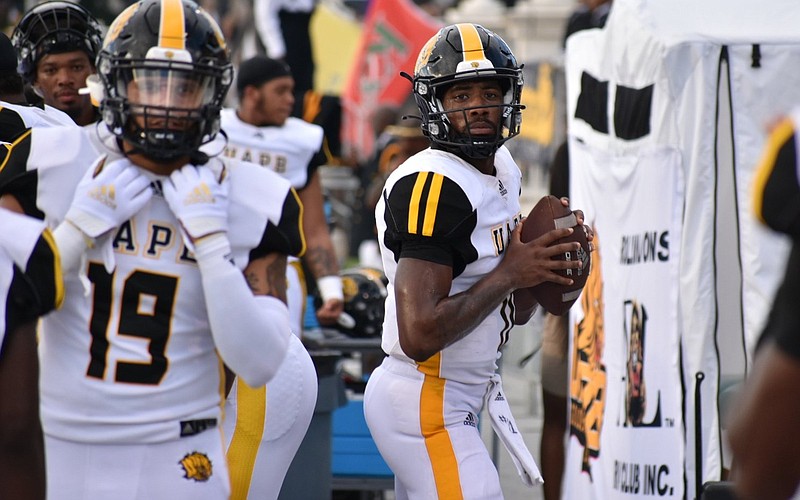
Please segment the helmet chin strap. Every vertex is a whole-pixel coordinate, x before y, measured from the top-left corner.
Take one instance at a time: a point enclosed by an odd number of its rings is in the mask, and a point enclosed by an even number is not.
[[[141,156],[155,163],[162,164],[168,164],[186,155],[188,161],[186,162],[198,166],[206,164],[211,157],[198,149],[188,154],[180,153],[173,157],[166,156],[162,157],[153,156],[152,153],[147,151],[136,144],[127,141],[117,136],[117,142],[120,150],[126,157],[130,158],[133,156]],[[123,143],[128,145],[127,150],[123,145]]]

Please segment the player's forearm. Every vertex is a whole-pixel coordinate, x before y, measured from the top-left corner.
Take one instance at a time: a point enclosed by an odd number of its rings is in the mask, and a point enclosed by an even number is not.
[[[332,243],[328,237],[327,242],[311,239],[307,242],[308,246],[305,254],[303,257],[303,261],[315,279],[319,279],[326,276],[337,276],[339,272],[338,260],[335,253]]]
[[[436,315],[438,326],[443,331],[449,330],[454,333],[461,331],[472,331],[503,302],[508,299],[513,289],[508,281],[487,275],[466,291],[446,298],[437,305],[436,309],[439,314]]]
[[[263,295],[255,296],[242,273],[221,255],[204,255],[198,251],[198,263],[201,273],[210,327],[217,349],[226,365],[249,385],[255,387],[265,385],[275,374],[287,351],[291,334],[288,309],[282,301],[274,297]]]
[[[412,274],[406,285],[396,289],[397,297],[397,309],[402,348],[407,355],[417,361],[424,361],[437,352],[468,335],[498,307],[512,292],[511,282],[500,276],[487,275],[466,291],[432,301],[435,305],[427,307],[423,304],[432,298],[425,296],[425,288],[420,286],[425,276]]]

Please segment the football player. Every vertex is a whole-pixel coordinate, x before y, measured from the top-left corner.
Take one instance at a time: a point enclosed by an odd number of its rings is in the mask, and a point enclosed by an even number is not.
[[[223,364],[252,388],[263,386],[280,368],[288,350],[303,347],[291,331],[285,294],[286,257],[304,253],[299,201],[289,182],[265,168],[202,154],[200,147],[213,139],[219,128],[219,112],[233,75],[222,32],[210,15],[191,0],[142,0],[125,9],[111,25],[98,58],[98,74],[88,82],[104,119],[94,127],[37,129],[24,134],[11,147],[0,173],[0,189],[30,214],[41,216],[54,230],[65,271],[66,300],[62,309],[44,318],[40,347],[42,416],[46,447],[48,490],[54,498],[228,499],[230,484],[220,425],[225,387]]]
[[[324,200],[318,168],[328,162],[324,149],[323,128],[290,115],[294,105],[294,80],[289,68],[284,62],[261,56],[255,56],[241,63],[237,72],[238,108],[223,109],[221,113],[221,126],[228,136],[225,152],[226,156],[258,164],[271,169],[289,180],[297,191],[304,206],[303,222],[307,240],[307,252],[303,259],[305,266],[300,266],[296,259],[291,259],[293,270],[287,275],[290,281],[288,292],[290,296],[289,304],[296,335],[302,335],[305,301],[303,267],[307,268],[312,274],[323,303],[315,313],[321,325],[333,325],[339,318],[343,309],[343,294],[338,261],[328,228],[323,206]]]
[[[23,80],[17,72],[17,54],[6,34],[0,33],[0,141],[9,143],[28,128],[36,126],[75,125],[68,115],[57,109],[47,105],[41,107],[29,104],[25,95]]]
[[[379,450],[394,473],[397,498],[503,498],[498,474],[478,431],[477,420],[485,401],[495,430],[514,459],[524,483],[531,485],[542,479],[511,417],[496,370],[498,358],[513,325],[527,323],[537,304],[530,293],[518,294],[517,290],[549,281],[568,285],[572,280],[558,276],[555,270],[580,267],[580,263],[551,260],[556,254],[577,248],[577,243],[552,244],[573,230],[557,228],[526,244],[519,240],[522,217],[520,209],[521,172],[503,143],[520,132],[522,71],[509,47],[500,37],[479,25],[464,23],[444,27],[425,44],[417,60],[411,85],[422,117],[422,129],[432,142],[432,147],[413,155],[389,175],[375,213],[382,260],[389,283],[382,337],[382,349],[389,355],[368,379],[364,402],[365,419]]]
[[[45,103],[65,112],[79,125],[84,126],[93,123],[99,119],[97,108],[92,103],[89,95],[78,92],[85,87],[87,77],[95,72],[95,58],[102,42],[102,28],[90,12],[80,5],[65,1],[49,1],[35,6],[25,13],[12,34],[12,42],[18,53],[19,65],[18,69],[25,81]]]
[[[37,318],[59,306],[63,300],[63,284],[58,253],[51,234],[42,222],[0,208],[0,285],[0,375],[0,479],[4,498],[45,499],[45,471],[44,448],[39,410],[38,376],[39,372],[35,326]]]
[[[256,56],[241,63],[237,72],[238,108],[221,110],[221,126],[228,138],[224,148],[225,156],[257,164],[286,178],[297,191],[303,206],[303,225],[307,248],[303,260],[315,279],[323,302],[316,314],[321,324],[330,324],[336,321],[344,307],[342,287],[337,258],[331,241],[323,208],[323,195],[317,168],[325,162],[322,128],[290,116],[294,103],[294,81],[286,63],[261,56]],[[298,351],[285,361],[286,367],[264,388],[251,388],[237,380],[227,398],[225,430],[232,476],[233,498],[268,498],[277,498],[284,478],[310,424],[317,398],[317,380],[313,362],[306,351]],[[298,258],[290,258],[287,268],[287,295],[293,332],[301,338],[306,300],[304,268]],[[216,141],[206,148],[209,152],[223,148],[222,143]],[[252,422],[264,423],[253,430]],[[247,452],[259,448],[257,456]]]
[[[747,374],[730,417],[728,435],[733,452],[732,477],[737,499],[748,500],[767,498],[796,498],[800,488],[800,456],[797,452],[800,441],[796,428],[800,415],[800,400],[796,383],[800,377],[800,225],[800,161],[797,154],[800,123],[800,108],[795,108],[774,127],[765,145],[760,164],[753,178],[753,205],[757,219],[773,230],[787,235],[792,242],[782,282],[776,292],[771,309],[754,354],[753,367]]]

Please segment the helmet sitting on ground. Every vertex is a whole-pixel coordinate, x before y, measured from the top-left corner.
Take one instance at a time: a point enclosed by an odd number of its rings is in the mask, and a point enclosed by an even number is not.
[[[384,315],[384,305],[387,294],[386,284],[388,283],[384,274],[381,270],[367,267],[358,267],[344,270],[340,272],[344,296],[344,312],[352,317],[355,324],[349,328],[340,324],[335,327],[343,333],[353,338],[365,338],[380,337]],[[321,297],[315,297],[315,306],[319,307],[321,303]]]

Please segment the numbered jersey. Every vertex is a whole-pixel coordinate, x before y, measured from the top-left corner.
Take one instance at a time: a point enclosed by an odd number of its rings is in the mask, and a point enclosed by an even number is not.
[[[34,321],[40,316],[47,313],[60,305],[64,297],[64,291],[59,258],[52,236],[41,221],[5,210],[0,209],[0,251],[0,319],[0,346],[2,346],[5,334],[24,324]]]
[[[238,118],[234,109],[224,109],[221,113],[221,126],[228,136],[228,141],[224,150],[225,156],[267,167],[290,181],[293,187],[298,190],[306,186],[312,174],[325,161],[321,151],[323,140],[323,128],[294,117],[289,117],[283,126],[269,126],[259,127],[243,122]]]
[[[394,286],[395,271],[400,258],[416,258],[453,267],[452,295],[465,291],[500,263],[511,232],[521,219],[519,200],[521,185],[521,172],[506,148],[500,148],[495,157],[495,175],[485,175],[456,156],[443,151],[427,149],[411,157],[389,176],[376,210],[376,220],[383,264],[389,283],[382,342],[383,350],[392,356],[413,364],[412,360],[403,353],[399,343]],[[425,373],[466,383],[485,383],[495,371],[498,348],[507,341],[513,318],[510,301],[506,299],[468,335],[447,347],[420,367]]]
[[[63,307],[43,320],[41,384],[42,417],[45,433],[64,439],[86,442],[160,442],[201,430],[219,420],[223,388],[222,365],[217,355],[208,322],[199,269],[182,242],[178,223],[159,191],[163,178],[151,174],[154,196],[141,211],[112,234],[115,270],[109,274],[102,262],[101,245],[88,251],[88,258],[82,270],[90,285],[86,294],[81,272],[65,276],[66,298]],[[113,159],[120,156],[115,140],[102,126],[96,129],[39,129],[27,134],[17,143],[0,173],[0,185],[13,192],[28,212],[43,215],[51,228],[62,221],[83,171],[102,153]],[[272,252],[294,254],[303,250],[298,201],[288,182],[266,169],[239,162],[212,158],[203,168],[226,169],[230,178],[228,235],[236,265],[243,270],[249,261]],[[231,314],[235,314],[237,304],[230,304]]]

